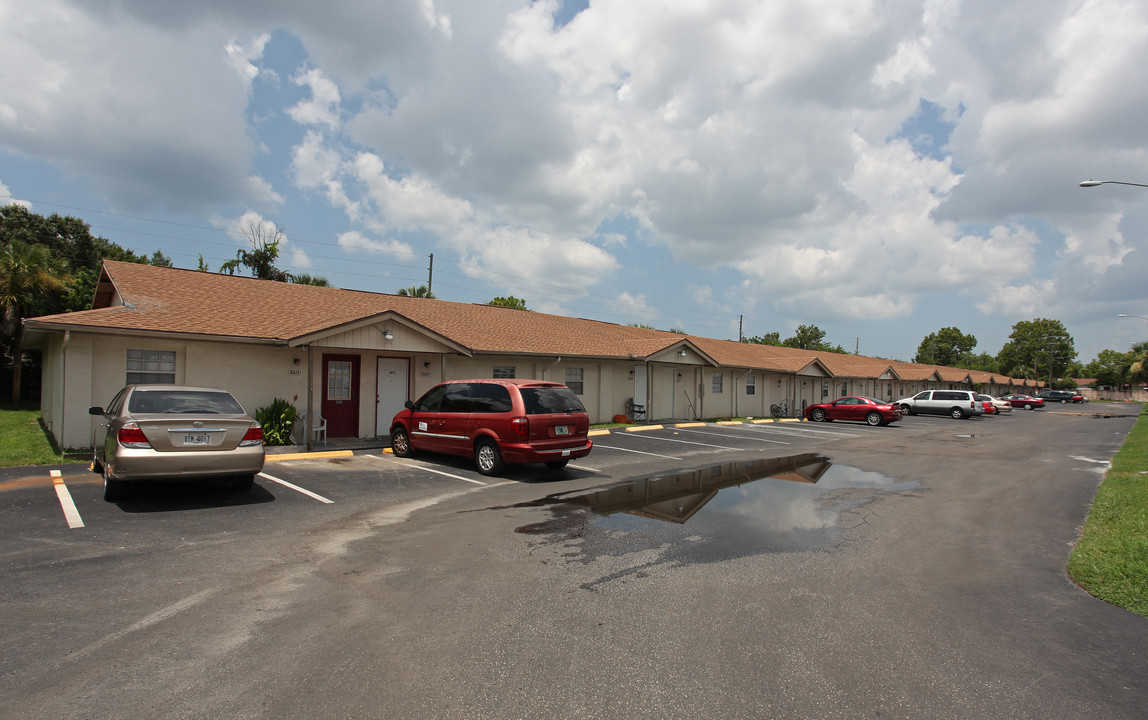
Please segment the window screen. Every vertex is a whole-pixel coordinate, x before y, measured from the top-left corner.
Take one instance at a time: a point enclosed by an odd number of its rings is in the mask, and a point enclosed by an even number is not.
[[[584,373],[583,368],[565,368],[565,384],[577,395],[583,395],[584,379]]]

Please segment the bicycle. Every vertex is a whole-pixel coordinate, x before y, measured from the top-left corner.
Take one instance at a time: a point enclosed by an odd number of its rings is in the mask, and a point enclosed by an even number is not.
[[[789,413],[789,407],[788,400],[787,400],[780,404],[775,404],[771,405],[770,410],[773,417],[787,417]]]

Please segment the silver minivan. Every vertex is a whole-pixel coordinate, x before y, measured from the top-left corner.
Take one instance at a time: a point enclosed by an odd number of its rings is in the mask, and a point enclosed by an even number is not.
[[[910,398],[900,399],[894,403],[900,407],[904,415],[924,414],[947,415],[956,419],[960,419],[984,414],[984,406],[977,398],[977,394],[971,391],[955,390],[933,390],[921,392]]]

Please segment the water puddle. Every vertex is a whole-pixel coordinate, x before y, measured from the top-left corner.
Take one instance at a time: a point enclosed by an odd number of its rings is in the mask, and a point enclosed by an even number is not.
[[[739,462],[644,478],[583,491],[555,494],[513,507],[544,508],[549,517],[517,527],[515,532],[544,538],[545,542],[564,542],[570,550],[566,557],[591,563],[595,558],[656,550],[658,563],[670,561],[685,564],[720,561],[750,555],[822,548],[838,543],[844,526],[842,514],[849,513],[854,523],[864,521],[858,509],[879,494],[917,488],[918,482],[896,484],[884,475],[834,463],[820,454],[805,454],[788,457]]]

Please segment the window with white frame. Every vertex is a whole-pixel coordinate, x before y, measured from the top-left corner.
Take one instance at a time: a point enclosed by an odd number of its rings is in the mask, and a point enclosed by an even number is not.
[[[723,373],[714,373],[712,379],[712,394],[721,394],[723,391]]]
[[[126,349],[126,384],[174,384],[176,369],[176,351],[160,350]]]
[[[565,368],[565,384],[577,395],[582,395],[584,386],[584,372],[583,368]]]
[[[746,376],[746,381],[745,392],[747,396],[752,396],[756,394],[756,378],[753,374]]]
[[[494,366],[493,370],[492,377],[496,379],[516,379],[516,366]]]

